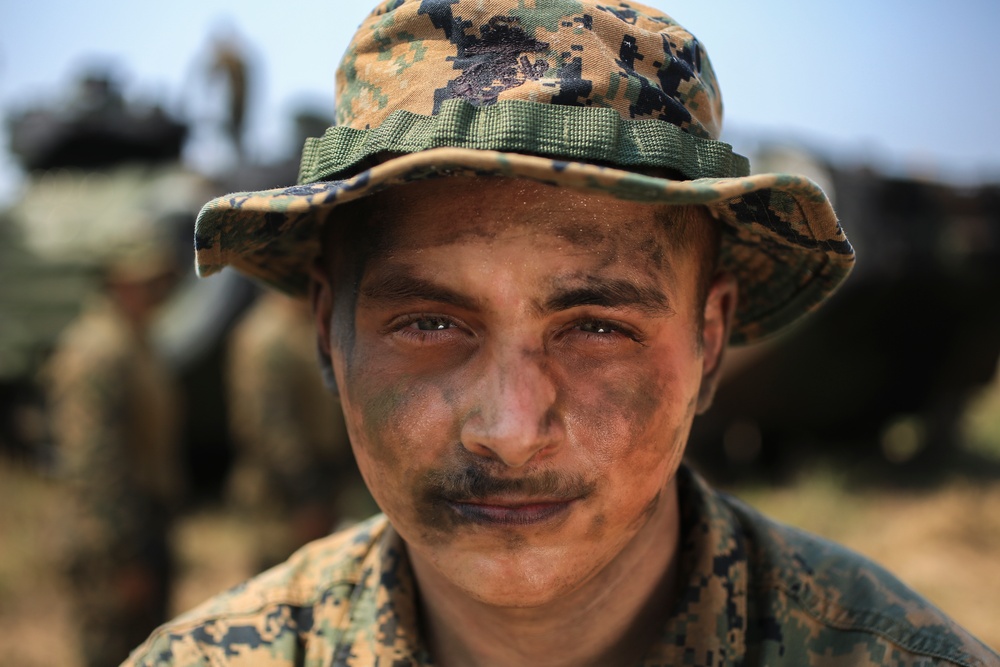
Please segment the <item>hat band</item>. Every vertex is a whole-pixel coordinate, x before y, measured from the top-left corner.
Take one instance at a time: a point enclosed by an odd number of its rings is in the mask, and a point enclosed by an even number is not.
[[[397,109],[377,128],[361,130],[343,126],[329,128],[322,137],[306,139],[297,182],[303,184],[349,176],[352,169],[380,154],[407,154],[442,147],[453,147],[529,154],[561,159],[611,164],[620,167],[650,167],[676,170],[689,179],[741,177],[749,175],[749,162],[724,142],[694,136],[668,122],[653,119],[633,120],[623,119],[613,108],[564,106],[517,100],[505,100],[490,106],[475,106],[459,98],[443,101],[438,114],[428,116]]]

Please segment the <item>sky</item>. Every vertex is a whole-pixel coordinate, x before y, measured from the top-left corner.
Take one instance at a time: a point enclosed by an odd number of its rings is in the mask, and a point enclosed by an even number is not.
[[[760,141],[783,141],[801,145],[840,163],[868,164],[885,171],[971,184],[1000,180],[1000,59],[994,31],[1000,23],[1000,2],[993,0],[841,0],[835,3],[780,0],[753,3],[734,0],[652,0],[649,4],[668,13],[704,42],[720,82],[727,112],[724,137],[740,151]],[[351,35],[372,6],[367,0],[242,0],[174,0],[158,3],[111,0],[0,0],[0,115],[60,98],[86,62],[114,62],[130,99],[159,101],[172,111],[207,122],[221,115],[220,97],[204,73],[211,36],[222,29],[241,35],[256,68],[247,139],[251,160],[267,160],[299,151],[291,142],[290,114],[304,104],[332,113],[335,69]],[[196,133],[185,156],[192,164],[209,169],[224,166],[209,133]],[[22,178],[5,150],[0,157],[0,201],[13,197]]]

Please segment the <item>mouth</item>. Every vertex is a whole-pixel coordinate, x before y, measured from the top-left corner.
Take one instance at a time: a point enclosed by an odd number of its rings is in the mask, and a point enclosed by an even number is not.
[[[596,490],[597,482],[578,474],[545,470],[530,473],[514,478],[493,472],[510,472],[480,463],[455,469],[430,471],[419,485],[415,496],[423,501],[421,514],[430,525],[447,526],[449,532],[464,526],[491,529],[535,527],[556,528],[568,519],[576,505],[587,500]]]
[[[541,524],[563,516],[569,511],[575,500],[538,500],[484,499],[486,500],[464,501],[446,500],[447,506],[468,522],[487,526],[508,527],[527,526]]]

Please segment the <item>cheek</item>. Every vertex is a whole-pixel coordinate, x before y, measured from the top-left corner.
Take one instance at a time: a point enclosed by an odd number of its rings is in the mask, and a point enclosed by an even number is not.
[[[441,448],[458,441],[455,431],[456,394],[439,376],[416,376],[396,372],[384,354],[370,353],[363,341],[358,340],[348,356],[340,349],[335,364],[351,441],[360,467],[373,494],[383,508],[393,504],[392,497],[403,498],[419,471],[428,467],[441,452]]]
[[[586,532],[587,539],[596,544],[603,543],[610,535],[633,534],[647,524],[662,505],[662,494],[680,463],[697,403],[697,382],[691,380],[685,364],[657,363],[644,357],[626,365],[615,364],[613,368],[577,368],[579,372],[569,374],[577,390],[565,413],[569,437],[590,460],[591,469],[601,471],[600,482],[604,489],[604,502],[591,519]]]
[[[654,358],[649,354],[637,354],[632,359],[618,360],[613,364],[579,363],[568,366],[565,375],[567,403],[563,408],[567,429],[572,441],[580,442],[592,456],[605,465],[613,461],[630,461],[637,467],[655,465],[657,460],[683,446],[683,438],[692,417],[697,394],[697,384],[693,384],[683,364],[672,361],[675,357],[669,354]]]

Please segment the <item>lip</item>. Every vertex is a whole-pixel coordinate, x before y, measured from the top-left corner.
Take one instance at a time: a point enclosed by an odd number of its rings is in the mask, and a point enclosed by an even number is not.
[[[447,504],[464,519],[470,522],[482,525],[511,527],[536,525],[556,519],[568,512],[574,500],[535,500],[513,501],[509,500],[459,501],[448,500]]]

